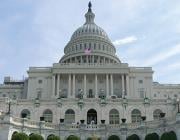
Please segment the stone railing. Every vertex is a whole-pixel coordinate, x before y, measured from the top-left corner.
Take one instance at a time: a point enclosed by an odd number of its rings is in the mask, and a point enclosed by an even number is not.
[[[77,123],[69,124],[64,123],[60,124],[56,124],[44,122],[38,122],[27,119],[20,118],[14,117],[10,117],[9,120],[9,124],[19,127],[33,128],[37,129],[39,128],[52,130],[73,130],[77,131],[81,129],[82,130],[116,130],[120,130],[124,128],[127,128],[128,130],[132,130],[143,127],[144,126],[151,129],[152,128],[158,128],[158,127],[171,125],[176,123],[176,119],[175,117],[171,118],[166,118],[159,120],[148,121],[135,123],[127,123],[111,125],[111,124],[75,124]],[[6,123],[8,123],[8,119],[4,119],[4,122],[7,121]],[[8,117],[6,116],[5,116],[6,118]]]

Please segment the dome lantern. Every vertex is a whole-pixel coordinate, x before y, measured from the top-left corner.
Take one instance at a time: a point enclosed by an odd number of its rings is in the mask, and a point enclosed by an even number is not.
[[[93,13],[91,8],[92,6],[91,2],[89,2],[88,7],[88,12],[85,14],[86,22],[85,24],[93,24],[94,22],[95,14]]]

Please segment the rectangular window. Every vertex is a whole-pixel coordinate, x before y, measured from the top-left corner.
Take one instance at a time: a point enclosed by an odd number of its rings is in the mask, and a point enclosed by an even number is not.
[[[94,44],[94,50],[96,50],[96,44]]]
[[[91,43],[89,43],[89,49],[91,49]]]
[[[42,80],[38,80],[38,83],[41,84],[42,84]]]
[[[80,51],[82,48],[82,44],[80,44]]]
[[[144,98],[144,88],[139,88],[139,92],[140,98]]]

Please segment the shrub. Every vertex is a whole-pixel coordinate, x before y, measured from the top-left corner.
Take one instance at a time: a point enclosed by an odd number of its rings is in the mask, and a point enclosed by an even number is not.
[[[16,133],[12,135],[12,140],[29,140],[28,134],[27,136],[25,133]]]
[[[79,140],[81,139],[76,136],[72,135],[68,137],[67,140]]]
[[[146,135],[145,140],[159,140],[159,137],[157,133],[153,133]]]
[[[60,137],[59,136],[51,135],[49,136],[48,136],[47,140],[60,140]]]
[[[37,134],[33,134],[29,136],[29,140],[44,140],[44,139],[41,135]]]
[[[170,140],[177,140],[177,137],[175,132],[173,131],[172,131],[168,133]]]
[[[111,135],[108,139],[109,140],[120,140],[119,137],[115,135]]]
[[[169,134],[166,132],[161,135],[161,139],[159,140],[171,140],[169,138]]]
[[[156,133],[152,133],[152,140],[159,140],[159,135]]]
[[[127,137],[127,140],[140,140],[139,136],[135,134],[132,135]]]
[[[152,140],[152,134],[148,134],[145,136],[145,140]]]

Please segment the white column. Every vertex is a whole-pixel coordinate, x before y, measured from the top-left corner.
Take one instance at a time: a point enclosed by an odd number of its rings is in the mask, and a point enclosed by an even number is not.
[[[88,63],[88,55],[86,55],[86,63]]]
[[[82,56],[80,56],[80,62],[83,63]]]
[[[75,97],[75,74],[73,74],[73,95],[71,96]]]
[[[98,63],[100,63],[100,56],[98,56]]]
[[[84,74],[84,97],[87,98],[86,89],[86,74]]]
[[[68,97],[72,96],[71,95],[71,74],[69,74],[68,87]]]
[[[106,95],[108,98],[109,94],[109,76],[110,75],[106,74]]]
[[[130,76],[126,75],[126,91],[128,97],[129,95],[129,77]]]
[[[77,63],[77,55],[75,58],[75,63]]]
[[[55,75],[53,75],[52,78],[52,91],[54,97],[55,95]]]
[[[95,74],[95,98],[99,98],[98,97],[97,84],[97,74]]]
[[[92,63],[94,63],[94,54],[92,57]]]
[[[124,82],[124,74],[121,75],[122,83],[122,96],[123,98],[125,93]]]
[[[57,77],[57,95],[59,98],[59,94],[60,82],[60,74],[58,74]]]
[[[110,80],[111,83],[111,95],[113,95],[113,75],[111,73],[110,78],[111,82]]]

